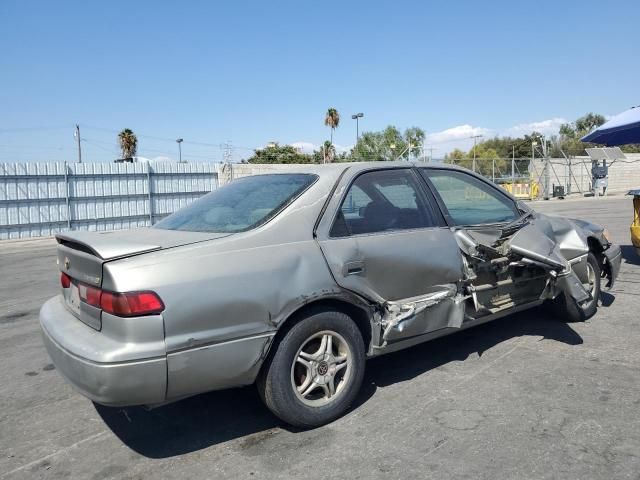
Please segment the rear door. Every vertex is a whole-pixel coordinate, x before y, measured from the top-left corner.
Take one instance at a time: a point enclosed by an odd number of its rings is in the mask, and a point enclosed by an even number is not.
[[[383,340],[390,342],[405,339],[447,327],[459,327],[463,319],[464,309],[458,297],[458,285],[462,278],[462,262],[461,253],[451,231],[442,222],[417,172],[410,168],[368,170],[344,175],[317,229],[317,238],[335,279],[339,285],[383,306]]]

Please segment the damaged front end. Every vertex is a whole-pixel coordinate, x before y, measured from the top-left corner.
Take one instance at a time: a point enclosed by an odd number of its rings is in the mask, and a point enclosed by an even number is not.
[[[557,297],[561,293],[565,293],[576,302],[580,303],[591,300],[591,294],[583,284],[581,270],[586,268],[586,259],[589,249],[588,244],[580,241],[579,235],[575,231],[570,246],[573,259],[567,260],[560,243],[556,241],[553,227],[545,217],[539,216],[513,228],[489,230],[460,230],[456,232],[456,237],[465,257],[466,263],[465,280],[467,293],[472,299],[474,312],[469,315],[474,318],[509,310],[522,304],[539,302]]]
[[[497,228],[471,227],[454,230],[454,237],[462,254],[463,266],[463,277],[460,282],[434,286],[427,294],[398,301],[388,301],[382,304],[377,316],[377,322],[382,329],[381,338],[382,346],[401,340],[451,328],[460,328],[477,320],[493,319],[555,298],[563,293],[579,305],[593,300],[591,290],[585,287],[587,275],[587,259],[589,244],[586,234],[563,219],[552,219],[547,216],[530,214],[517,222]],[[617,273],[613,267],[611,274],[613,279]],[[602,255],[603,265],[607,263],[606,256]]]

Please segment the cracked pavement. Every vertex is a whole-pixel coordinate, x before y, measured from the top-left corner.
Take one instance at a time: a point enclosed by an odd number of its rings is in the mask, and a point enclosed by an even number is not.
[[[0,405],[0,478],[136,478],[324,478],[398,478],[549,479],[555,478],[640,479],[640,335],[640,259],[630,246],[628,226],[633,215],[629,197],[538,202],[532,205],[541,212],[583,218],[605,225],[623,248],[624,257],[620,276],[612,291],[604,294],[598,314],[586,323],[565,324],[538,308],[402,351],[368,361],[363,389],[354,408],[341,420],[307,432],[288,429],[267,411],[252,388],[209,393],[153,410],[97,407],[72,390],[52,367],[40,339],[36,313],[43,301],[58,292],[53,239],[0,243]]]

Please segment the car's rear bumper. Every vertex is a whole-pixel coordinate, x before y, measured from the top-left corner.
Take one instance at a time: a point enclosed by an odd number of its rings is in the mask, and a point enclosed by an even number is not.
[[[604,251],[604,255],[607,260],[605,266],[605,274],[609,281],[607,284],[607,288],[611,288],[618,276],[620,269],[622,257],[622,252],[620,246],[616,244],[612,244],[608,249]]]
[[[74,337],[74,341],[83,346],[79,351],[100,351],[106,342],[113,349],[113,340],[106,338],[104,334],[86,326],[66,310],[59,297],[55,297],[44,304],[40,312],[40,322],[45,346],[56,368],[65,379],[84,395],[98,403],[108,405],[136,405],[162,403],[166,396],[167,363],[166,356],[139,359],[116,362],[98,362],[87,358],[62,346],[68,339],[63,340],[55,337],[54,332]]]

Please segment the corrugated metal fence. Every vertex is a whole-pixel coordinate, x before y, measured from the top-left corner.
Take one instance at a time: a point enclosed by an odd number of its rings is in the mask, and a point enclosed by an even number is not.
[[[137,164],[93,163],[76,164],[58,163],[0,163],[0,239],[46,236],[65,230],[108,230],[147,226],[218,187],[218,164],[170,163]]]

